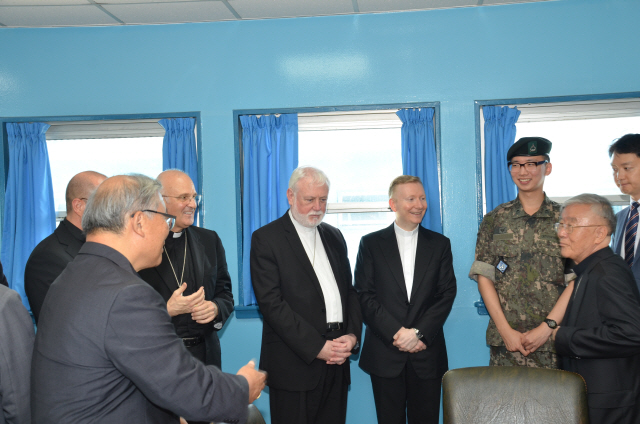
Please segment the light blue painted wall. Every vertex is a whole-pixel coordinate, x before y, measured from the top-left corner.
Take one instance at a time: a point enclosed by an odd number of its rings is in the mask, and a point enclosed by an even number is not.
[[[486,319],[477,315],[472,303],[479,298],[475,284],[466,277],[473,258],[477,225],[474,100],[594,94],[640,91],[640,25],[640,3],[636,0],[564,0],[539,3],[389,14],[158,26],[37,29],[0,29],[0,113],[1,117],[159,113],[201,111],[204,173],[204,193],[207,199],[206,226],[218,230],[225,246],[232,277],[237,282],[238,257],[237,250],[236,170],[232,110],[440,101],[444,233],[452,239],[454,263],[459,286],[456,303],[445,328],[451,367],[485,365],[489,357],[484,342]],[[224,371],[234,372],[252,357],[259,357],[261,323],[258,319],[240,320],[233,318],[226,327],[222,338]],[[348,414],[348,423],[375,423],[375,413],[368,377],[355,365]],[[256,403],[268,415],[267,396]]]

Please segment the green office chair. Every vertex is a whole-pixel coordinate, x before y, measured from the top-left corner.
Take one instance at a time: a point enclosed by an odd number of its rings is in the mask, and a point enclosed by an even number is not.
[[[588,411],[586,386],[582,377],[578,374],[565,371],[535,368],[504,366],[492,366],[455,369],[447,372],[443,378],[443,406],[444,424],[588,424]]]

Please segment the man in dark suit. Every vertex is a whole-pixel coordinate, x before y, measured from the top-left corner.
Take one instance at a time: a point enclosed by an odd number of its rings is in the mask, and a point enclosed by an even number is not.
[[[255,400],[264,386],[265,375],[255,369],[251,361],[239,370],[238,375],[224,374],[216,366],[207,366],[190,355],[176,334],[162,297],[136,274],[138,270],[155,266],[161,262],[164,241],[176,218],[168,214],[160,193],[161,183],[141,175],[114,176],[102,183],[88,201],[82,223],[88,238],[78,254],[51,286],[42,308],[32,361],[32,417],[34,423],[178,423],[178,415],[190,420],[244,423],[247,417],[247,404]]]
[[[234,308],[231,281],[227,266],[224,248],[216,232],[192,226],[200,197],[196,192],[191,178],[180,170],[168,170],[158,175],[158,180],[163,185],[162,194],[165,201],[168,213],[176,216],[176,222],[165,241],[161,264],[156,267],[140,271],[138,275],[160,293],[167,303],[167,308],[177,333],[189,351],[197,358],[206,364],[221,367],[221,351],[217,331],[221,329]]]
[[[355,287],[358,292],[366,329],[365,338],[359,364],[371,377],[378,423],[401,424],[410,423],[439,423],[441,380],[448,367],[443,325],[452,308],[456,293],[456,281],[453,270],[451,248],[449,239],[420,225],[427,209],[426,195],[421,180],[417,177],[404,175],[394,179],[389,188],[389,204],[396,216],[395,222],[387,228],[364,236],[361,241],[355,269]]]
[[[614,142],[609,149],[609,154],[615,182],[622,193],[630,196],[630,206],[617,213],[617,224],[612,244],[614,252],[622,257],[627,263],[631,269],[638,287],[640,290],[640,263],[637,252],[639,238],[637,234],[638,215],[640,204],[640,134],[627,134]]]
[[[272,424],[344,423],[346,419],[347,392],[350,382],[349,357],[358,346],[361,333],[362,319],[356,293],[353,287],[345,240],[339,230],[321,222],[324,216],[330,182],[322,171],[309,167],[301,167],[294,171],[289,182],[287,197],[291,208],[285,215],[255,231],[252,237],[251,252],[251,276],[257,301],[264,318],[260,366],[269,373],[270,403]]]
[[[31,359],[35,334],[32,320],[24,306],[18,293],[0,284],[0,424],[19,423],[31,423],[30,398],[30,389]],[[0,280],[6,280],[0,263]]]
[[[640,294],[628,265],[609,248],[610,236],[615,226],[615,218],[610,204],[605,198],[592,194],[582,194],[566,201],[557,227],[562,256],[575,260],[574,272],[578,275],[572,296],[561,324],[553,333],[557,353],[563,357],[562,369],[579,373],[585,380],[587,388],[590,422],[599,424],[618,423],[637,423],[640,415]]]
[[[66,208],[67,216],[58,226],[54,232],[39,243],[32,252],[26,264],[24,278],[25,290],[33,316],[38,324],[40,312],[44,299],[51,284],[57,278],[67,265],[75,257],[85,241],[81,222],[87,200],[101,182],[107,179],[105,175],[92,171],[85,171],[76,175],[69,181],[66,191]]]

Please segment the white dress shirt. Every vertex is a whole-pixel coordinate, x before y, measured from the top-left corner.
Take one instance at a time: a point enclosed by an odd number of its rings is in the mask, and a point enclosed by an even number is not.
[[[289,210],[290,217],[320,283],[325,303],[327,322],[343,322],[341,295],[338,288],[337,283],[321,238],[316,227],[310,228],[302,225],[296,221]]]
[[[402,265],[408,299],[410,300],[413,283],[418,234],[418,226],[412,231],[406,231],[401,228],[394,222],[394,228]]]

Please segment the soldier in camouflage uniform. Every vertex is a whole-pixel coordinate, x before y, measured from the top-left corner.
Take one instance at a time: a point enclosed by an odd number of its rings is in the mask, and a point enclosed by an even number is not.
[[[518,188],[518,197],[514,200],[500,205],[485,216],[478,232],[475,260],[470,271],[470,277],[477,281],[480,292],[491,317],[486,335],[487,343],[490,347],[490,365],[509,365],[552,368],[557,368],[558,364],[553,345],[549,338],[553,330],[562,319],[572,290],[572,284],[565,290],[565,261],[560,254],[559,240],[553,226],[559,221],[560,205],[547,198],[543,190],[544,178],[551,173],[552,166],[548,155],[551,149],[551,142],[541,137],[526,137],[519,140],[508,151],[507,158],[512,177]]]

